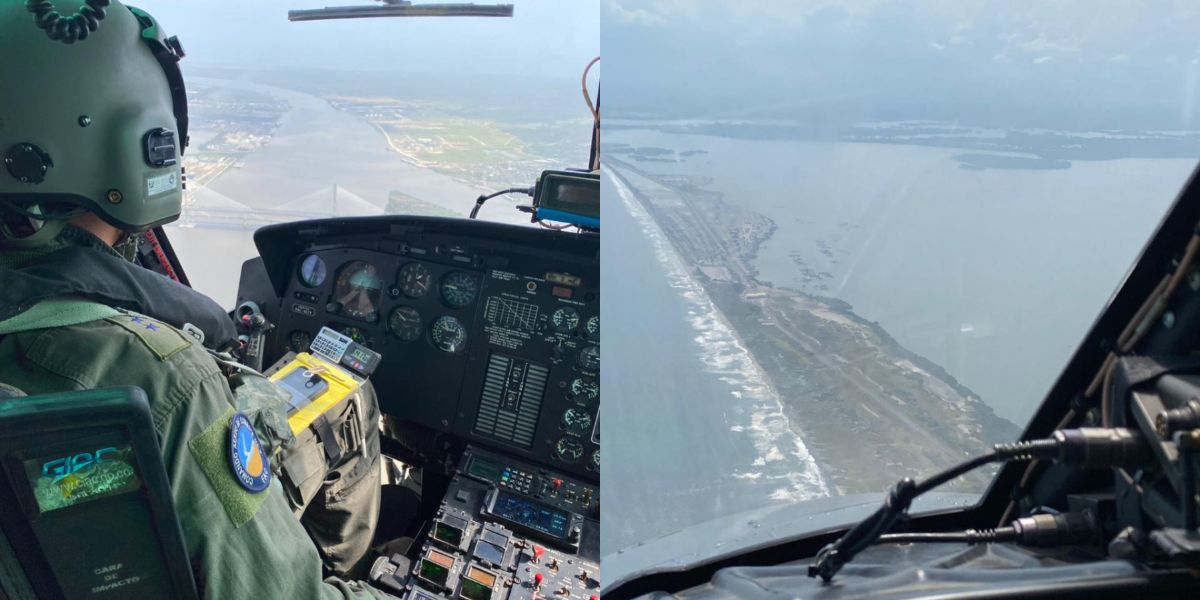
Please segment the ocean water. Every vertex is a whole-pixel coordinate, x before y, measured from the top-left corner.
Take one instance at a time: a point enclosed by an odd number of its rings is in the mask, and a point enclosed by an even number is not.
[[[617,130],[606,134],[605,142],[697,152],[676,162],[628,161],[650,173],[700,175],[712,178],[706,187],[723,193],[727,201],[773,218],[779,229],[761,249],[755,265],[764,281],[848,301],[860,316],[877,322],[904,346],[937,363],[988,403],[999,415],[1023,426],[1121,280],[1195,165],[1194,160],[1136,159],[1073,161],[1069,169],[963,169],[954,158],[961,149],[891,144],[743,140],[642,130]],[[606,240],[627,234],[609,225]]]
[[[814,459],[782,413],[781,400],[766,384],[750,354],[692,276],[662,231],[648,214],[630,187],[607,171],[601,179],[605,228],[601,267],[605,290],[601,303],[605,321],[601,377],[605,406],[604,488],[602,552],[607,554],[703,521],[777,502],[800,501],[830,493]],[[654,184],[625,172],[635,188],[646,189]]]

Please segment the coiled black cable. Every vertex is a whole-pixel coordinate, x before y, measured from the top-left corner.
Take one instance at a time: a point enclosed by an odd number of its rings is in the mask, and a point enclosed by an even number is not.
[[[474,206],[470,212],[468,219],[476,219],[480,210],[486,201],[496,197],[508,194],[524,194],[530,196],[534,196],[534,188],[530,187],[522,188],[515,187],[488,194],[485,194],[478,197]]]
[[[84,4],[74,15],[66,16],[59,13],[51,0],[26,0],[26,9],[33,14],[36,25],[45,31],[49,39],[69,44],[85,40],[98,29],[100,21],[104,20],[107,8],[112,0],[85,0]]]

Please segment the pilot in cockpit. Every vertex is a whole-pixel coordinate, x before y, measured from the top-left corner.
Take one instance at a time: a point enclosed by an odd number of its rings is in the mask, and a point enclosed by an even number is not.
[[[194,574],[203,598],[391,598],[356,580],[375,529],[380,507],[378,409],[373,393],[366,383],[324,421],[324,435],[296,435],[287,425],[288,394],[275,384],[220,355],[236,342],[227,314],[212,300],[170,279],[131,263],[142,232],[179,218],[184,180],[180,159],[187,142],[187,99],[178,65],[184,49],[146,13],[110,0],[88,0],[76,14],[60,14],[50,1],[13,2],[0,4],[0,122],[0,380],[30,395],[123,385],[140,387],[146,392]]]

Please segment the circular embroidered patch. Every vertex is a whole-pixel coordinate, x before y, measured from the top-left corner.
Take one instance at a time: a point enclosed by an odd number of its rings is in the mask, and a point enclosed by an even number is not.
[[[249,420],[243,413],[237,412],[232,417],[229,434],[230,462],[235,477],[244,488],[251,492],[257,493],[267,489],[271,480],[271,474],[265,449],[261,445]]]

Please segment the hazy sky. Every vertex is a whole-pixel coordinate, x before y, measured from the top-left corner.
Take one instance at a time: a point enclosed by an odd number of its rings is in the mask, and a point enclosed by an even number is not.
[[[1193,0],[1060,0],[1052,2],[1016,2],[1009,0],[601,0],[602,38],[608,69],[606,96],[609,112],[675,112],[682,115],[750,115],[766,112],[784,114],[847,112],[868,117],[962,119],[1053,126],[1073,121],[1082,127],[1141,121],[1148,127],[1200,129],[1200,115],[1197,111],[1197,84],[1200,68],[1200,3]]]
[[[133,4],[153,14],[169,34],[179,35],[188,53],[187,64],[197,66],[239,66],[425,70],[446,69],[464,73],[502,73],[577,78],[587,61],[599,53],[598,0],[476,0],[477,4],[510,3],[515,5],[513,18],[402,18],[343,20],[292,23],[287,20],[287,10],[352,5],[379,5],[372,0],[134,0]]]

